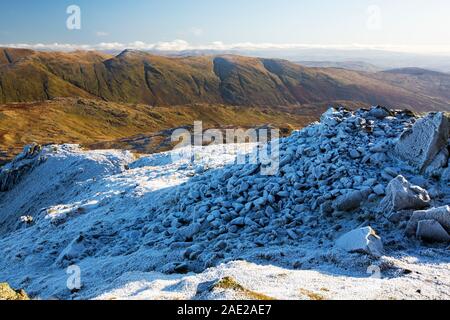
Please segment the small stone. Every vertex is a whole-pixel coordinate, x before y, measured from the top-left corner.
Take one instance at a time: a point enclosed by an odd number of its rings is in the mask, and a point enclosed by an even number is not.
[[[377,119],[381,120],[393,114],[387,109],[383,107],[377,106],[378,107],[373,107],[368,113],[369,116]]]
[[[361,155],[357,150],[353,149],[352,148],[349,152],[349,154],[352,159],[356,159],[361,157]]]
[[[245,218],[243,217],[240,217],[236,218],[229,223],[234,226],[238,226],[240,227],[245,226]]]
[[[380,196],[385,195],[385,187],[383,185],[379,184],[373,188],[374,193]]]
[[[359,208],[362,202],[367,199],[368,195],[364,192],[360,190],[355,190],[342,195],[336,199],[335,205],[335,209],[339,211],[351,211],[356,209]]]
[[[191,239],[199,232],[201,228],[201,224],[197,223],[194,223],[178,231],[175,237],[179,240],[182,241],[186,241]]]

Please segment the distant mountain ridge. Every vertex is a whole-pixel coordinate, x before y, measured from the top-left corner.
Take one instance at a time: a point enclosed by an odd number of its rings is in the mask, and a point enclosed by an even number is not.
[[[383,68],[377,66],[366,62],[360,61],[346,61],[342,62],[336,61],[297,61],[295,62],[306,67],[325,68],[341,68],[355,71],[370,72],[378,72],[383,70]]]
[[[449,110],[450,104],[446,95],[430,96],[410,87],[387,81],[385,74],[377,73],[373,74],[342,69],[326,68],[309,68],[284,60],[255,58],[232,55],[182,57],[158,56],[134,50],[126,50],[115,56],[92,51],[79,51],[67,53],[55,52],[42,52],[29,50],[2,48],[0,52],[0,103],[43,101],[59,97],[73,97],[94,98],[112,102],[140,103],[165,106],[199,103],[273,107],[317,103],[340,100],[361,102],[369,105],[380,104],[399,108],[408,107],[417,110],[424,111],[436,109]]]

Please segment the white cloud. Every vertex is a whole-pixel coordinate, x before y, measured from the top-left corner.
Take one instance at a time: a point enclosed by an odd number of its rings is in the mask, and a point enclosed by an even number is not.
[[[275,50],[315,49],[354,50],[375,50],[392,51],[410,53],[449,54],[450,54],[450,45],[434,46],[430,46],[424,45],[420,46],[384,45],[367,45],[363,44],[341,45],[308,44],[288,43],[283,44],[269,43],[255,43],[249,42],[228,44],[218,41],[202,45],[193,45],[184,40],[174,40],[174,41],[151,43],[137,41],[129,43],[109,42],[103,42],[96,44],[66,44],[60,43],[44,44],[40,43],[34,44],[27,44],[23,43],[13,44],[0,44],[0,47],[7,47],[26,48],[38,50],[53,50],[62,51],[85,50],[115,50],[119,51],[129,49],[148,51],[173,51],[196,50],[242,51]]]

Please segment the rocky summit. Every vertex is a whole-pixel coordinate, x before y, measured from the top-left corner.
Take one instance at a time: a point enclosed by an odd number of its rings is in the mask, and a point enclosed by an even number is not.
[[[32,296],[66,298],[131,297],[130,283],[146,284],[133,292],[160,292],[160,298],[167,295],[163,288],[157,289],[159,281],[171,281],[171,293],[186,298],[198,298],[196,288],[205,281],[213,281],[219,274],[233,276],[249,284],[250,274],[259,269],[257,289],[277,298],[297,297],[287,284],[284,290],[277,291],[270,281],[274,266],[286,274],[286,283],[297,283],[295,279],[303,279],[305,272],[317,271],[316,285],[326,282],[326,275],[348,279],[367,276],[368,270],[378,270],[383,281],[374,293],[380,299],[389,293],[395,298],[416,297],[418,291],[404,288],[427,288],[427,298],[450,296],[450,289],[433,286],[437,271],[442,279],[450,279],[448,250],[450,243],[450,200],[449,129],[447,116],[441,112],[419,116],[407,111],[393,111],[380,107],[365,110],[329,109],[319,121],[279,141],[280,156],[279,169],[274,176],[261,175],[261,164],[236,164],[237,154],[248,153],[249,145],[212,145],[195,149],[194,159],[173,156],[181,150],[137,158],[125,151],[85,151],[74,145],[32,146],[0,171],[0,241],[3,257],[0,262],[0,279],[26,289]],[[75,264],[82,272],[82,287],[74,292],[66,287],[66,269]],[[330,289],[330,298],[346,296],[337,286]],[[361,287],[381,283],[372,279]],[[349,279],[349,286],[356,290],[356,282]]]

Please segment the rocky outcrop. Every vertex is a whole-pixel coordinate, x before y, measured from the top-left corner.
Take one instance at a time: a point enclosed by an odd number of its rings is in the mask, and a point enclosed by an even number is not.
[[[22,178],[26,174],[40,161],[36,162],[36,161],[42,149],[40,145],[36,144],[32,144],[26,146],[21,154],[14,159],[14,161],[6,165],[0,169],[0,192],[10,191]]]
[[[396,146],[395,151],[398,157],[407,162],[420,171],[425,170],[428,165],[432,163],[434,159],[443,149],[447,148],[447,146],[449,135],[449,122],[446,116],[441,112],[437,113],[431,113],[416,122],[413,127],[402,134]]]

